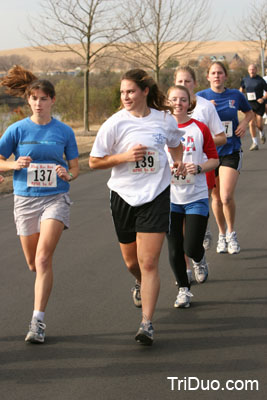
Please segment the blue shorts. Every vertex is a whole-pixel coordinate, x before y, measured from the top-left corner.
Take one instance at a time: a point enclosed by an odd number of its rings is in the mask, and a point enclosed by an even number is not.
[[[209,214],[209,199],[207,198],[208,199],[203,199],[193,202],[185,204],[177,204],[171,203],[171,211],[174,212],[182,214],[190,214],[201,215],[207,217]]]

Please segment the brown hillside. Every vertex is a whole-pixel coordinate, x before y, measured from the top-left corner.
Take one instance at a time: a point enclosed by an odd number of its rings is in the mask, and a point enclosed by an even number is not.
[[[258,60],[259,54],[253,47],[249,47],[247,42],[237,41],[221,41],[215,42],[206,42],[205,46],[196,51],[192,54],[192,58],[198,58],[202,56],[213,56],[217,57],[224,56],[229,63],[236,54],[242,59],[244,59],[250,62],[254,62]],[[0,51],[0,56],[9,56],[13,55],[26,56],[30,58],[32,62],[32,70],[38,71],[38,62],[47,61],[53,61],[54,64],[70,58],[78,58],[70,53],[46,53],[41,51],[35,50],[31,47],[26,47],[24,48],[20,48]],[[186,62],[186,59],[179,59],[182,63]],[[52,46],[47,46],[48,49],[52,49]],[[178,49],[179,48],[180,44],[177,44]],[[77,44],[77,48],[81,47]]]

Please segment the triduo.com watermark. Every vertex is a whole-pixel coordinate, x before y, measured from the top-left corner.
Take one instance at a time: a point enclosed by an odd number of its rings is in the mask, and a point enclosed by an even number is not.
[[[166,378],[169,382],[171,391],[198,391],[196,390],[205,391],[251,391],[259,391],[259,384],[258,380],[245,379],[243,380],[239,379],[235,380],[230,379],[225,381],[223,384],[217,379],[208,379],[206,380],[195,377],[184,377],[182,378],[170,376]]]

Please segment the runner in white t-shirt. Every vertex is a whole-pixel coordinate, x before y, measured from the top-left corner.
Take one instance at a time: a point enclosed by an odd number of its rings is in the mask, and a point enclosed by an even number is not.
[[[208,278],[208,268],[205,257],[205,250],[203,246],[203,242],[209,215],[208,188],[205,173],[216,168],[219,163],[218,156],[214,142],[208,127],[204,124],[188,116],[196,104],[190,101],[190,94],[188,89],[181,85],[171,87],[168,91],[168,99],[174,108],[173,114],[177,121],[179,128],[185,130],[185,134],[182,139],[183,145],[183,161],[186,167],[187,172],[186,176],[177,176],[173,175],[171,187],[171,221],[169,233],[167,235],[168,240],[169,256],[170,263],[179,287],[179,291],[173,307],[189,307],[191,298],[190,285],[186,271],[185,255],[193,259],[194,269],[198,271],[195,275],[198,282],[202,283]],[[172,157],[170,153],[168,156],[170,165],[172,166]]]
[[[267,98],[265,101],[265,112],[263,116],[263,118],[265,122],[266,125],[267,123]],[[263,77],[263,78],[267,84],[267,68],[265,71],[266,75],[264,76]],[[266,92],[264,92],[264,95],[266,95]]]
[[[111,191],[111,207],[113,219],[123,258],[127,267],[136,279],[136,285],[133,289],[133,296],[135,305],[142,308],[142,321],[135,338],[137,342],[147,345],[153,344],[153,329],[151,321],[155,308],[159,292],[159,277],[158,268],[159,256],[165,235],[169,228],[170,188],[171,173],[166,154],[164,150],[165,144],[169,147],[178,174],[183,173],[184,169],[182,161],[182,146],[180,142],[183,132],[178,130],[177,123],[169,111],[171,107],[167,106],[165,96],[161,93],[153,79],[143,70],[135,69],[127,72],[123,75],[120,86],[122,109],[107,120],[101,127],[98,133],[90,155],[89,164],[91,168],[103,169],[112,168],[112,173],[107,185]]]
[[[175,70],[174,83],[177,85],[183,85],[189,90],[191,98],[197,103],[192,113],[191,117],[207,125],[213,137],[215,145],[218,146],[225,144],[227,141],[224,128],[214,105],[207,100],[194,94],[194,91],[197,83],[196,80],[196,75],[194,69],[189,66],[180,66]],[[215,170],[206,173],[207,182],[209,191],[209,199],[211,195],[211,192],[215,185]],[[212,235],[210,229],[207,227],[203,244],[205,249],[207,250],[211,247],[212,241]],[[189,259],[186,257],[188,275],[190,280],[192,280],[192,273]],[[198,273],[196,269],[194,273]]]

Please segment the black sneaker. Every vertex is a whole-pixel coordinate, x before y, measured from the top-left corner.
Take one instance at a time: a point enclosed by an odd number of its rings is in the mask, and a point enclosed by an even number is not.
[[[151,322],[146,322],[148,323],[142,323],[141,322],[140,327],[135,337],[135,340],[139,343],[144,345],[148,345],[148,346],[153,344],[153,338],[154,330]]]
[[[45,332],[46,325],[42,322],[38,320],[35,318],[33,318],[29,326],[29,331],[26,336],[25,340],[26,342],[35,343],[43,343],[45,338]]]

